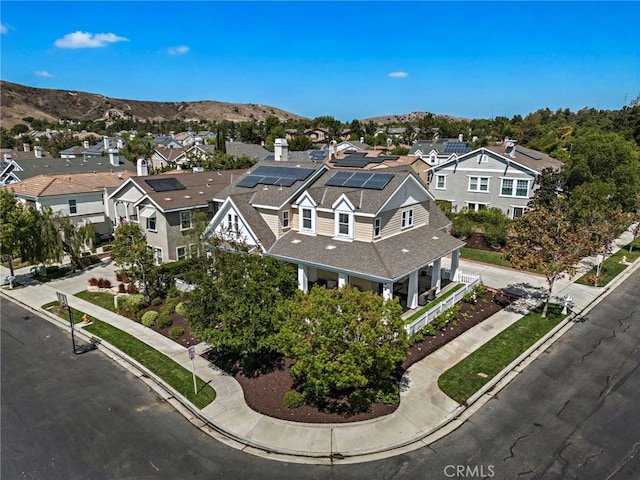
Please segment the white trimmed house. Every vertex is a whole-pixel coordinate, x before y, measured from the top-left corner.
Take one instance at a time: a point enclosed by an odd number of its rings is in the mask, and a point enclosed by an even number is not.
[[[517,146],[514,141],[505,141],[505,143],[497,146],[483,147],[464,154],[434,167],[427,171],[429,180],[429,190],[436,199],[450,201],[455,212],[466,208],[476,211],[484,208],[493,207],[499,208],[510,218],[516,218],[524,213],[538,186],[537,179],[546,168],[559,169],[562,163],[546,154]]]
[[[443,231],[450,223],[436,205],[433,196],[410,168],[385,169],[384,173],[372,171],[331,169],[326,165],[301,164],[277,162],[262,162],[231,186],[222,191],[217,200],[221,205],[203,235],[233,235],[246,242],[254,252],[278,258],[297,267],[299,288],[305,292],[316,282],[331,288],[349,284],[362,290],[373,290],[388,298],[398,296],[407,308],[415,308],[441,289],[441,259],[451,254],[451,278],[455,277],[458,270],[460,248],[465,244]]]

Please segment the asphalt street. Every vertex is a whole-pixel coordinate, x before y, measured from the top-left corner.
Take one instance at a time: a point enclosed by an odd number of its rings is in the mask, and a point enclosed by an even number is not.
[[[640,478],[640,404],[637,400],[640,389],[640,326],[640,269],[622,284],[513,381],[460,428],[426,448],[381,461],[353,465],[315,466],[277,462],[249,455],[222,445],[191,425],[132,374],[97,351],[77,356],[72,354],[70,334],[3,299],[1,313],[2,427],[1,475],[3,479],[157,479],[215,478],[236,479],[390,479],[507,478],[574,479]]]

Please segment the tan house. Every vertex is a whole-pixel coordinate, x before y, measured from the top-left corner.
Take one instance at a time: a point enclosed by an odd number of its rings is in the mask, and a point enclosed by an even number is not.
[[[202,211],[211,216],[215,213],[215,205],[212,200],[219,192],[242,176],[247,170],[229,170],[214,172],[178,172],[149,176],[134,176],[112,193],[109,198],[114,204],[116,226],[124,222],[134,222],[139,223],[149,245],[153,250],[156,264],[184,259],[189,256],[191,246],[189,242],[193,226],[193,212]]]
[[[109,194],[125,183],[134,174],[129,171],[112,172],[72,173],[35,176],[13,184],[5,188],[16,196],[19,200],[40,210],[45,207],[50,207],[53,212],[59,212],[63,215],[68,217],[77,225],[92,224],[96,233],[100,235],[106,236],[111,234],[115,216],[114,205],[109,198]]]
[[[218,198],[220,207],[205,231],[205,235],[231,235],[243,241],[255,252],[281,259],[297,267],[299,288],[306,292],[315,282],[331,288],[349,284],[363,290],[373,290],[388,298],[398,296],[407,308],[415,308],[427,294],[435,294],[441,289],[441,258],[452,255],[450,278],[455,278],[458,270],[460,248],[465,244],[443,231],[451,223],[438,208],[426,187],[410,168],[391,168],[383,172],[348,169],[331,169],[326,165],[262,162],[231,186],[223,190]]]

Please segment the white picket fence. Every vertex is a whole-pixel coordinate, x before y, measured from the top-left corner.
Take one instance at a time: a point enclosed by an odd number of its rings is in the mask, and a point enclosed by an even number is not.
[[[408,335],[411,335],[417,332],[436,318],[443,312],[450,308],[462,300],[465,294],[480,283],[480,278],[478,275],[470,274],[461,274],[459,271],[457,277],[462,278],[456,281],[466,284],[466,285],[421,315],[409,324],[405,325]]]

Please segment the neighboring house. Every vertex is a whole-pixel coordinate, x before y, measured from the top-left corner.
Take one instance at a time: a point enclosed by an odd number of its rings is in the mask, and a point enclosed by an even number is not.
[[[186,160],[185,154],[186,150],[183,148],[156,147],[150,159],[153,169],[160,169],[166,167],[173,167],[179,164],[183,164]]]
[[[461,139],[456,140],[446,139],[438,139],[434,140],[418,140],[412,145],[408,153],[409,156],[419,157],[432,166],[454,160],[461,155],[470,152],[472,149]]]
[[[155,148],[178,148],[182,149],[183,145],[180,142],[169,136],[156,136],[151,139],[151,146]]]
[[[312,142],[324,142],[328,140],[329,135],[329,131],[323,128],[319,127],[318,128],[306,129],[303,134],[308,137]]]
[[[19,200],[40,210],[48,205],[55,212],[59,212],[68,217],[77,225],[92,224],[96,233],[104,236],[111,235],[114,217],[114,203],[108,199],[109,194],[122,185],[133,173],[128,171],[120,172],[71,173],[34,176],[18,183],[5,187],[9,191],[13,193]]]
[[[114,150],[118,150],[124,148],[125,140],[120,137],[111,137],[103,136],[103,140],[95,145],[89,146],[89,148],[83,151],[82,154],[84,158],[92,158],[104,156]],[[87,145],[85,141],[84,146]]]
[[[149,176],[133,176],[108,197],[114,204],[115,213],[114,224],[133,222],[139,223],[146,236],[148,245],[153,249],[155,261],[159,264],[183,259],[190,255],[189,237],[192,232],[192,217],[194,212],[203,211],[212,216],[215,211],[215,205],[212,200],[222,190],[243,175],[248,170],[230,170],[214,172],[193,172],[171,173]]]
[[[336,152],[351,151],[358,151],[369,150],[371,147],[365,143],[362,138],[360,141],[349,140],[345,140],[337,144],[335,148]]]
[[[528,204],[538,186],[536,181],[543,170],[548,168],[557,169],[561,166],[561,162],[543,153],[517,146],[514,141],[507,141],[497,146],[483,147],[431,168],[428,172],[429,180],[429,190],[436,199],[450,201],[455,212],[465,208],[476,210],[489,207],[499,207],[510,218],[517,218],[525,212]]]
[[[370,171],[330,169],[327,165],[301,164],[277,162],[262,162],[215,198],[221,205],[203,235],[231,236],[246,243],[251,251],[280,259],[297,267],[299,289],[306,291],[315,283],[337,288],[349,284],[363,290],[372,290],[388,298],[399,296],[408,309],[417,307],[425,293],[436,293],[441,287],[441,259],[451,253],[451,277],[455,278],[459,263],[459,250],[465,244],[443,231],[451,223],[439,209],[425,186],[409,168],[391,169],[382,173]]]
[[[9,154],[4,153],[4,161],[0,163],[0,186],[16,183],[43,174],[50,175],[72,173],[116,172],[136,172],[135,166],[129,162],[120,158],[117,151],[112,151],[108,157],[99,157],[53,158],[43,153],[41,157],[37,156],[38,149],[33,152],[16,152]]]
[[[272,153],[260,145],[254,144],[249,144],[241,142],[230,142],[225,142],[226,153],[232,156],[236,159],[245,156],[257,162],[264,159]],[[217,150],[215,145],[205,145],[198,143],[195,145],[187,149],[184,156],[177,162],[179,165],[184,164],[192,158],[199,158],[203,159]]]

